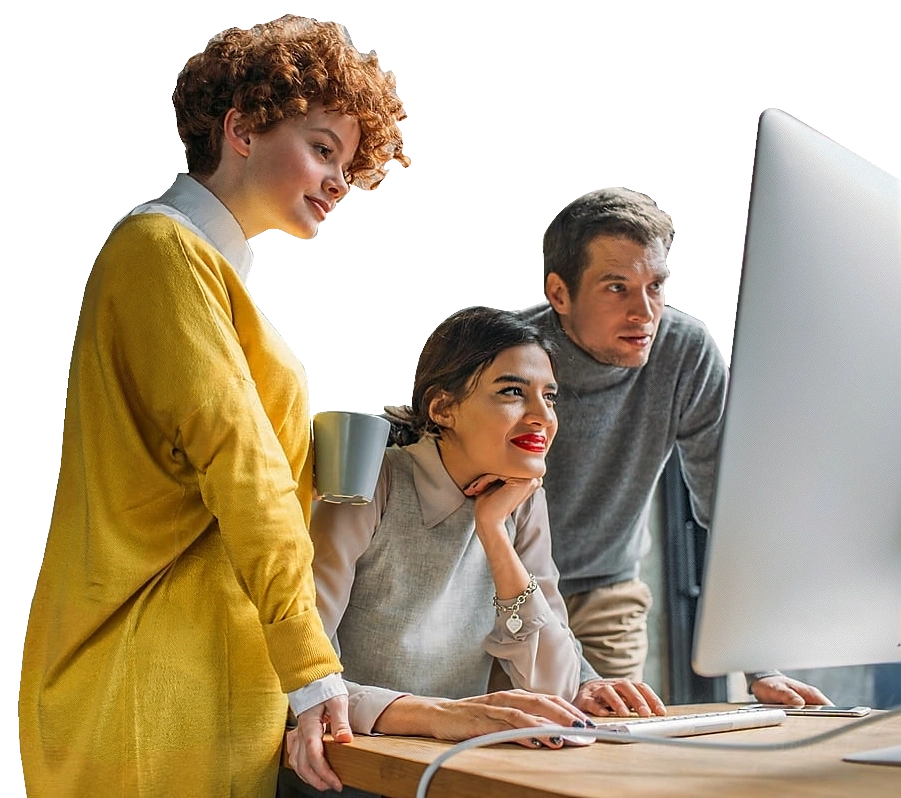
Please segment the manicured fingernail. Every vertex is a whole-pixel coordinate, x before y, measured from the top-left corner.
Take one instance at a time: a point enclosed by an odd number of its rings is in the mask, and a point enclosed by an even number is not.
[[[557,745],[562,744],[562,738],[559,736],[553,736],[549,738],[549,742],[554,745]]]
[[[533,738],[530,739],[530,743],[535,747],[541,747],[542,743],[539,739],[533,737]]]
[[[585,720],[585,723],[588,728],[597,728],[597,724],[592,720],[589,718]]]
[[[582,721],[577,719],[578,720],[573,721],[571,725],[576,728],[584,728],[586,727],[586,723]]]

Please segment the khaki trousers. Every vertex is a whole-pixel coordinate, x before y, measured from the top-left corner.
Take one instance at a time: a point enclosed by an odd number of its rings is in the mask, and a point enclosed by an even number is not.
[[[628,678],[638,681],[643,681],[643,671],[648,652],[647,617],[653,600],[649,586],[638,578],[566,597],[570,628],[582,645],[585,658],[603,678]],[[489,691],[511,689],[511,682],[495,661],[489,684]]]
[[[638,681],[643,681],[643,671],[648,652],[647,618],[652,602],[651,590],[640,578],[599,588],[585,593],[575,594],[566,598],[570,627],[583,646],[583,655],[601,676],[611,678],[628,678]]]

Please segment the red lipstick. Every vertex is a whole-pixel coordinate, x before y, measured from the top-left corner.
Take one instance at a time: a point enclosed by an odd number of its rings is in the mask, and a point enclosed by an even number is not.
[[[531,434],[522,435],[512,439],[510,443],[526,451],[537,453],[544,453],[547,448],[547,439],[544,434],[530,433]]]

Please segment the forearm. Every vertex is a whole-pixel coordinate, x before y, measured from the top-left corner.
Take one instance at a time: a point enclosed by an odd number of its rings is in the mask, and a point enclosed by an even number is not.
[[[373,733],[406,736],[442,737],[440,719],[442,712],[442,705],[447,703],[447,699],[409,695],[404,695],[391,702],[380,714],[372,728]]]
[[[519,557],[507,532],[505,525],[501,524],[488,526],[477,523],[476,531],[486,555],[495,586],[495,592],[500,604],[510,603],[527,588],[530,578],[529,573]]]
[[[513,634],[506,624],[510,614],[501,612],[497,617],[493,631],[485,639],[486,650],[498,659],[516,687],[553,694],[571,700],[577,691],[580,680],[580,647],[569,629],[566,608],[558,589],[558,574],[553,562],[544,492],[540,489],[513,513],[516,526],[515,554],[527,571],[535,575],[538,588],[522,605],[518,613],[523,622],[522,628]]]

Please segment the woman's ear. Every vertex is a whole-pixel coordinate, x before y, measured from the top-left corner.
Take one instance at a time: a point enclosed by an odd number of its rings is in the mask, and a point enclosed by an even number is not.
[[[223,124],[224,144],[234,151],[238,155],[245,157],[249,156],[251,139],[246,117],[240,112],[232,107],[226,114]]]
[[[439,427],[443,429],[454,429],[455,417],[453,412],[454,404],[453,397],[447,392],[442,390],[437,392],[430,398],[428,406],[428,411],[430,419]]]

